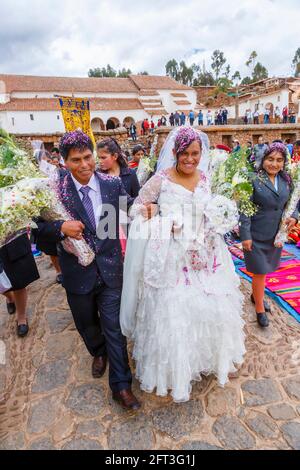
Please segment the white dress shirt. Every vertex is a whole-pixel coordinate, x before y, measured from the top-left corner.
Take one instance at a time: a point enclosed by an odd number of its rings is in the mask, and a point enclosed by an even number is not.
[[[75,186],[81,200],[83,199],[83,195],[80,191],[81,187],[89,186],[90,190],[88,194],[92,202],[93,209],[96,223],[96,227],[98,224],[102,209],[102,200],[99,181],[97,179],[95,175],[96,174],[93,174],[89,181],[87,185],[83,185],[76,180],[73,176],[71,173],[71,176]]]

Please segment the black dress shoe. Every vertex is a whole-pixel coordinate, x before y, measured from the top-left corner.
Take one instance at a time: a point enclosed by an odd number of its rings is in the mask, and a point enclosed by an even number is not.
[[[107,357],[105,356],[98,356],[100,357],[95,357],[93,358],[92,369],[92,376],[95,378],[101,378],[105,372],[107,363]]]
[[[117,392],[113,392],[112,396],[114,400],[118,402],[124,409],[136,411],[137,410],[141,407],[141,405],[130,389],[125,389]]]
[[[263,304],[264,304],[265,313],[266,312],[271,312],[271,309],[268,303],[264,300]],[[255,304],[255,300],[254,299],[253,294],[251,294],[251,301],[254,305]]]
[[[261,313],[256,313],[257,317],[257,321],[260,326],[263,327],[268,327],[269,325],[269,321],[267,316],[265,312]]]
[[[29,330],[28,323],[24,324],[20,324],[20,326],[18,323],[17,328],[17,334],[19,337],[23,337],[26,336]]]
[[[14,302],[8,302],[10,303],[6,303],[7,307],[7,310],[9,314],[14,314],[16,311],[16,306]]]

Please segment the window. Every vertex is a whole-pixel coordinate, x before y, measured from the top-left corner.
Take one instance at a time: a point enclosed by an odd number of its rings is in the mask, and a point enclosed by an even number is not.
[[[16,118],[12,117],[12,126],[16,125],[15,124],[15,119]]]
[[[30,114],[30,120],[33,121],[34,119],[34,115],[32,114]]]
[[[57,120],[61,119],[60,118],[59,114],[58,116],[57,114]]]

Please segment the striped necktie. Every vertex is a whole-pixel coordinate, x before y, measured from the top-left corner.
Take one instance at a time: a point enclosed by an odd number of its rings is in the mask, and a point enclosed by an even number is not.
[[[91,188],[88,186],[82,186],[79,190],[83,196],[82,203],[86,211],[90,221],[94,229],[96,230],[96,225],[93,207],[92,201],[90,197],[89,196],[89,192]]]

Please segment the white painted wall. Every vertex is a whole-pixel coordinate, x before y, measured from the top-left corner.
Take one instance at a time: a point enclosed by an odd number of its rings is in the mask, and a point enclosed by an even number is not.
[[[12,133],[33,133],[44,134],[60,132],[64,132],[65,129],[63,119],[60,111],[11,111],[7,112],[0,111],[0,126]],[[150,116],[143,110],[125,110],[123,111],[91,111],[91,119],[96,118],[101,118],[105,125],[108,119],[114,117],[118,119],[121,125],[126,117],[131,117],[136,121],[140,121]],[[33,116],[34,120],[29,119],[31,113]],[[14,119],[14,125],[13,122],[13,117]]]

